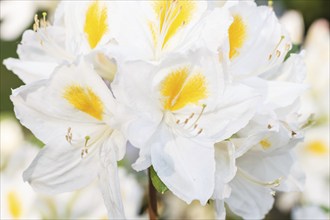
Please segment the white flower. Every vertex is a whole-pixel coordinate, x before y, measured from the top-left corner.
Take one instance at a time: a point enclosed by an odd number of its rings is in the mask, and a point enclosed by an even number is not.
[[[10,58],[5,60],[4,63],[9,70],[11,70],[21,78],[26,84],[41,79],[47,79],[58,65],[64,63],[73,63],[79,55],[85,55],[87,60],[95,65],[93,66],[101,76],[107,79],[112,80],[116,71],[115,61],[105,55],[105,47],[111,46],[111,41],[121,18],[117,17],[117,6],[116,2],[90,1],[73,2],[67,1],[62,1],[56,11],[54,25],[50,25],[46,18],[47,13],[43,13],[43,17],[39,19],[36,14],[35,19],[34,30],[27,30],[23,35],[22,44],[18,46],[18,51],[19,59]]]
[[[174,54],[165,59],[158,65],[149,64],[141,61],[123,63],[118,65],[120,74],[113,86],[114,95],[127,108],[128,116],[124,116],[123,130],[132,144],[140,149],[140,157],[133,166],[137,171],[145,169],[152,165],[161,179],[173,193],[188,203],[195,199],[200,200],[204,205],[213,193],[215,164],[214,157],[214,143],[230,137],[234,133],[247,124],[248,120],[253,116],[255,109],[250,107],[259,102],[259,96],[251,88],[238,84],[225,84],[222,68],[218,61],[218,57],[214,54],[203,50],[199,50],[185,55]]]
[[[320,220],[329,219],[329,213],[327,213],[321,208],[317,206],[311,205],[306,205],[306,206],[294,208],[293,211],[292,215],[292,219],[299,220],[307,220],[311,219]]]
[[[8,116],[3,115],[1,116],[0,125],[1,129],[0,133],[1,139],[0,138],[1,152],[1,169],[3,168],[10,158],[19,148],[23,143],[24,139],[23,131],[22,131],[21,127],[15,119]]]
[[[270,7],[262,6],[257,7],[255,3],[251,1],[240,1],[235,4],[229,4],[228,7],[233,18],[233,22],[230,27],[228,32],[229,34],[227,43],[222,46],[219,51],[221,58],[228,62],[228,71],[232,74],[235,79],[240,79],[249,76],[256,76],[276,65],[282,63],[287,53],[291,47],[290,39],[281,26],[276,16]]]
[[[270,116],[262,117],[257,116],[246,127],[236,134],[236,138],[232,138],[231,141],[235,148],[237,172],[235,178],[228,184],[231,189],[231,194],[224,199],[232,211],[246,219],[255,218],[263,218],[266,213],[271,209],[274,201],[272,194],[273,190],[280,190],[284,191],[301,190],[302,188],[300,181],[303,180],[303,176],[292,176],[297,173],[292,173],[295,165],[295,158],[292,154],[292,149],[301,138],[301,134],[292,131],[291,127],[288,127],[286,122],[279,122],[277,125],[273,124],[271,119],[266,120]],[[217,209],[221,211],[221,207],[223,207],[223,202],[219,201]],[[217,170],[218,175],[221,175],[221,170]]]
[[[123,218],[123,212],[119,190],[117,170],[117,160],[122,159],[125,149],[125,140],[115,127],[115,119],[116,105],[111,92],[104,82],[89,65],[81,61],[78,65],[60,66],[49,80],[43,80],[15,89],[11,97],[16,115],[24,126],[28,127],[46,145],[41,151],[23,175],[25,181],[29,181],[33,188],[41,192],[56,193],[70,191],[82,188],[89,184],[98,176],[101,189],[109,212],[109,216]]]
[[[211,11],[207,10],[207,1],[190,1],[172,0],[170,1],[142,1],[130,2],[125,5],[125,19],[121,21],[122,27],[116,38],[120,47],[120,51],[125,51],[125,59],[132,59],[137,60],[141,59],[147,61],[158,61],[165,57],[170,53],[181,51],[186,51],[192,48],[209,48],[215,52],[227,34],[227,29],[232,21],[227,10],[218,8]]]
[[[310,128],[306,130],[306,135],[305,142],[299,146],[298,150],[297,148],[299,159],[306,173],[306,186],[302,196],[304,201],[319,205],[330,206],[329,199],[329,182],[326,180],[330,178],[329,173],[330,168],[329,165],[329,151],[330,153],[329,144],[329,128],[329,125],[319,126],[314,128]]]
[[[2,167],[0,175],[1,183],[1,206],[0,215],[1,219],[38,219],[42,217],[36,208],[36,201],[37,197],[36,195],[28,184],[22,182],[21,174],[26,166],[31,162],[32,158],[36,155],[37,151],[37,147],[27,144],[22,141],[19,146],[20,147],[14,151],[8,159],[7,162],[6,167]]]

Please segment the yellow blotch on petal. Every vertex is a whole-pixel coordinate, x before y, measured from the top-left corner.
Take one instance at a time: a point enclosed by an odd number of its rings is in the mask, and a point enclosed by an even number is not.
[[[108,15],[107,14],[107,10],[106,6],[104,6],[100,5],[99,1],[94,1],[89,7],[86,13],[86,16],[84,28],[84,32],[86,33],[90,47],[95,48],[103,36],[108,30],[107,19]]]
[[[163,81],[161,87],[161,94],[165,97],[164,104],[164,109],[174,111],[178,110],[184,107],[189,104],[198,104],[199,101],[207,97],[207,92],[206,81],[205,77],[201,74],[196,74],[189,77],[189,68],[182,68],[177,70],[170,73]]]
[[[262,147],[265,151],[266,150],[270,148],[271,146],[271,144],[268,139],[264,139],[259,142],[259,143]]]
[[[170,39],[176,34],[180,27],[190,22],[194,12],[197,6],[195,1],[187,1],[174,0],[170,1],[154,1],[154,12],[158,15],[159,19],[159,31],[163,36],[162,45],[162,49]]]
[[[241,16],[237,15],[235,15],[234,18],[234,20],[229,29],[229,36],[230,50],[229,54],[230,60],[239,54],[239,49],[242,48],[246,38],[246,26],[243,21]]]
[[[79,85],[70,85],[65,89],[63,97],[72,105],[77,109],[99,120],[102,120],[103,116],[103,108],[104,110],[103,104],[100,98],[95,94],[91,88],[87,87],[83,87]]]
[[[19,219],[22,215],[22,205],[16,192],[15,192],[12,191],[8,193],[7,198],[8,206],[10,214],[15,218],[13,219]]]
[[[311,152],[317,155],[323,155],[327,154],[329,149],[328,148],[325,142],[324,142],[320,140],[316,140],[311,142],[306,146],[307,150],[307,151]]]

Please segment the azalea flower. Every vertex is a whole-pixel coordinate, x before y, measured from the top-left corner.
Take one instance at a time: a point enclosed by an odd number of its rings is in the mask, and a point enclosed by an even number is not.
[[[154,62],[158,62],[169,54],[175,52],[183,52],[193,48],[208,48],[215,51],[227,34],[227,29],[232,21],[227,10],[219,8],[208,10],[207,1],[191,1],[172,0],[168,1],[139,1],[126,3],[123,13],[127,16],[121,21],[122,27],[115,38],[117,39],[120,51],[125,51],[125,59],[134,60],[142,60]]]
[[[117,170],[117,160],[122,159],[125,151],[125,140],[121,134],[115,127],[115,120],[116,104],[110,91],[104,82],[89,65],[82,61],[68,66],[64,65],[58,68],[50,79],[38,81],[29,85],[23,86],[13,91],[11,99],[13,101],[16,115],[24,126],[28,127],[37,137],[46,144],[23,175],[25,181],[28,181],[36,191],[48,193],[57,193],[75,190],[85,187],[98,177],[101,191],[110,216],[117,218],[123,218],[124,214],[120,195]]]
[[[272,8],[265,6],[257,6],[254,1],[228,1],[223,7],[228,9],[233,17],[233,21],[229,28],[227,42],[219,48],[219,56],[228,63],[228,70],[236,80],[253,76],[257,76],[274,66],[282,63],[287,53],[291,48],[291,43],[288,35],[282,27],[272,9]]]
[[[4,63],[9,70],[11,70],[21,78],[25,84],[42,79],[47,79],[53,72],[56,67],[63,63],[73,63],[79,55],[84,55],[89,62],[94,64],[94,67],[101,76],[109,80],[112,80],[116,71],[116,66],[113,59],[105,55],[105,48],[110,46],[116,27],[120,24],[113,22],[121,20],[117,17],[116,2],[110,1],[82,1],[77,4],[77,2],[63,1],[59,5],[56,11],[53,26],[48,21],[46,12],[42,13],[41,19],[35,14],[34,21],[33,30],[28,30],[24,32],[22,42],[18,47],[17,52],[20,59],[10,58],[5,60]]]
[[[160,178],[173,193],[188,203],[195,199],[200,200],[204,205],[213,193],[215,164],[214,157],[214,143],[230,137],[234,133],[246,125],[249,119],[253,116],[255,109],[249,107],[259,102],[259,96],[252,88],[238,84],[225,84],[222,67],[219,63],[217,55],[205,50],[191,52],[187,54],[174,54],[168,57],[159,65],[147,63],[142,61],[128,62],[118,65],[120,74],[113,84],[114,95],[121,103],[126,112],[123,116],[122,130],[132,144],[140,149],[140,156],[133,166],[137,171],[146,169],[152,165]],[[223,123],[212,123],[219,120]]]

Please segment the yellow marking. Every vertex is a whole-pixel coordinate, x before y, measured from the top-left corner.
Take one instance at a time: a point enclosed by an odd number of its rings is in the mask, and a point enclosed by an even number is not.
[[[243,21],[241,16],[237,15],[235,15],[234,18],[234,20],[229,29],[229,36],[230,50],[229,55],[230,59],[237,56],[239,53],[239,49],[242,48],[246,38],[246,26]]]
[[[159,33],[164,34],[162,41],[162,49],[166,45],[169,40],[176,34],[180,27],[190,22],[194,12],[196,9],[196,2],[192,1],[185,1],[174,0],[170,1],[154,1],[154,10],[156,14],[159,18]],[[154,31],[151,29],[152,33]]]
[[[65,90],[63,97],[72,105],[77,109],[90,115],[95,118],[99,120],[102,120],[103,116],[103,104],[100,98],[95,94],[91,88],[87,87],[83,87],[79,85],[69,85]]]
[[[22,205],[16,192],[12,191],[10,192],[9,192],[7,196],[8,206],[10,213],[14,218],[15,219],[19,219],[21,217],[22,213]]]
[[[268,141],[270,140],[264,139],[259,142],[263,149],[265,150],[271,147],[271,143]]]
[[[207,97],[206,78],[201,74],[196,74],[189,77],[189,72],[188,68],[182,68],[172,72],[166,77],[162,83],[161,88],[161,94],[165,97],[164,104],[164,109],[174,111],[178,110],[184,107],[188,104],[198,104],[199,101]]]
[[[106,6],[104,6],[100,5],[99,1],[94,1],[89,7],[86,13],[86,18],[84,28],[84,32],[86,33],[90,47],[95,48],[103,36],[108,30],[107,19],[107,10]]]
[[[324,155],[328,153],[328,149],[327,144],[320,140],[316,140],[311,142],[306,146],[306,147],[308,151],[309,151],[315,154],[320,155]]]

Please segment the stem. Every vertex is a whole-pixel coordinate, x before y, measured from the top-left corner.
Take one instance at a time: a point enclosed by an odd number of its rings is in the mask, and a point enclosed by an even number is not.
[[[157,192],[152,183],[151,178],[150,171],[150,167],[148,170],[148,174],[149,192],[149,201],[148,205],[149,219],[152,220],[157,220]]]

